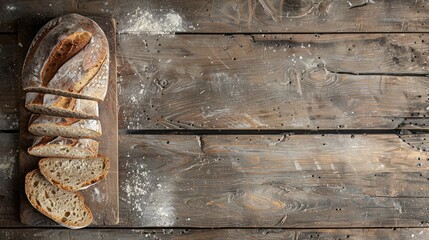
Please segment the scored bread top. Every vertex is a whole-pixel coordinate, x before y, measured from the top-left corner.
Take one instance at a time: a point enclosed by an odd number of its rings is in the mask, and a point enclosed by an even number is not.
[[[22,73],[23,85],[24,91],[32,91],[76,97],[100,101],[104,100],[107,90],[109,72],[104,70],[102,76],[94,79],[104,63],[109,66],[109,48],[107,39],[102,29],[92,20],[78,14],[68,14],[53,20],[44,26],[39,32],[34,39],[27,54]],[[88,86],[93,79],[98,81],[98,84]]]
[[[104,100],[107,93],[108,84],[109,80],[109,68],[110,64],[109,57],[110,59],[110,55],[109,52],[104,61],[101,66],[101,67],[95,75],[87,84],[87,85],[80,90],[80,94],[84,95],[85,96],[96,96],[98,97],[94,100]],[[80,85],[74,85],[77,86],[82,86]]]
[[[94,158],[77,159],[63,158],[44,158],[39,161],[39,167],[41,172],[49,182],[65,190],[72,191],[76,191],[87,187],[94,184],[103,179],[104,179],[107,174],[110,167],[110,163],[107,157],[99,155],[98,157]]]
[[[81,24],[80,21],[73,20],[73,16],[72,14],[66,15],[53,19],[43,26],[38,32],[34,38],[27,53],[24,63],[23,67],[22,76],[26,78],[35,77],[42,73],[37,71],[42,69],[44,64],[48,58],[51,53],[52,48],[58,45],[60,39],[73,33],[78,29],[78,25]],[[29,81],[26,80],[22,82],[25,84],[29,84]],[[42,81],[42,79],[40,78],[35,79],[35,81]],[[33,70],[30,66],[34,66]],[[34,58],[36,54],[38,57]],[[73,55],[69,55],[70,57]],[[61,26],[58,28],[56,27]],[[83,46],[79,47],[82,48]]]
[[[25,178],[25,192],[28,199],[32,206],[34,207],[43,214],[62,225],[74,229],[86,227],[92,222],[93,217],[90,209],[85,205],[83,196],[77,192],[76,193],[63,190],[53,185],[45,179],[38,169],[35,169],[27,174]]]

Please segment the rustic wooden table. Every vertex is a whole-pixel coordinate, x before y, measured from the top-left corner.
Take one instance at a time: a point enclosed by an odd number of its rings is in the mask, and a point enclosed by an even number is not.
[[[0,202],[0,239],[429,239],[429,137],[428,133],[429,89],[429,3],[424,0],[409,1],[393,0],[248,0],[205,0],[201,1],[159,0],[134,1],[128,0],[72,0],[68,1],[0,0],[0,7]],[[22,45],[17,39],[17,20],[30,16],[52,17],[71,12],[91,15],[115,17],[117,24],[117,52],[119,99],[119,140],[120,220],[119,225],[75,231],[38,224],[30,226],[19,223],[19,176],[17,171],[18,147],[17,78],[21,59],[17,55]]]

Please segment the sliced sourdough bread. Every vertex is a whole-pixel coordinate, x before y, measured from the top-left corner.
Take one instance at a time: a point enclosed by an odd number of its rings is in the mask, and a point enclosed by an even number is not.
[[[48,181],[62,189],[70,191],[75,191],[86,188],[105,178],[110,168],[110,163],[108,158],[104,156],[100,156],[93,158],[78,159],[64,158],[44,158],[39,161],[39,169]]]
[[[103,78],[99,78],[98,84],[90,86],[89,83],[97,79],[94,78],[104,63],[109,64],[109,50],[108,41],[102,29],[98,26],[96,22],[86,17],[76,14],[67,14],[51,21],[41,29],[34,39],[27,54],[22,73],[24,91],[30,91],[54,94],[73,97],[90,99],[100,101],[104,99],[107,90],[108,76],[108,72],[104,71]]]
[[[45,136],[41,137],[35,137],[32,147],[28,149],[29,154],[36,156],[43,157],[52,157],[75,158],[81,158],[96,157],[98,153],[98,149],[99,145],[98,141],[91,139],[78,139],[59,137],[52,137]]]
[[[26,94],[26,102],[25,104],[26,108],[33,112],[38,113],[55,116],[65,117],[72,118],[97,118],[99,110],[98,109],[98,102],[91,100],[60,96],[56,95],[39,93],[30,92]]]
[[[84,119],[70,118],[58,117],[40,114],[34,114],[30,116],[29,125],[29,132],[35,135],[40,136],[59,136],[73,138],[96,138],[101,136],[102,132],[101,128],[101,124],[99,120],[91,119]]]
[[[63,190],[53,185],[47,180],[43,176],[37,168],[27,174],[25,180],[25,192],[28,199],[32,206],[45,215],[60,224],[66,227],[76,229],[88,226],[92,221],[93,217],[90,209],[85,205],[83,196],[78,192],[71,192]]]

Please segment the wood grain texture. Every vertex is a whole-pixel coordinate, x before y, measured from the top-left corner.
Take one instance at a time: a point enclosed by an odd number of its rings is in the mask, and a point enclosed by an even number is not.
[[[18,171],[18,134],[14,134],[0,133],[0,182],[1,180],[0,189],[0,222],[1,226],[10,225],[11,223],[15,223],[19,221],[19,203],[18,199],[19,195],[18,180],[19,182]]]
[[[286,135],[272,136],[250,135],[233,136],[225,135],[203,136],[130,135],[121,137],[120,157],[123,164],[120,171],[121,187],[122,217],[121,224],[128,226],[165,227],[285,227],[308,228],[316,226],[325,228],[336,227],[358,227],[427,226],[429,195],[429,154],[413,148],[396,135]]]
[[[346,34],[312,35],[298,34],[233,36],[205,35],[180,35],[164,37],[127,34],[118,36],[118,59],[120,119],[119,128],[138,129],[309,129],[393,129],[404,126],[405,121],[419,119],[420,128],[427,128],[429,84],[427,80],[428,68],[428,34],[403,35],[399,34]]]
[[[312,33],[331,32],[409,32],[428,31],[429,20],[427,17],[429,13],[428,3],[424,1],[416,1],[384,0],[377,1],[359,0],[342,1],[328,0],[295,0],[291,1],[277,0],[223,0],[185,1],[178,0],[168,1],[160,1],[152,0],[148,5],[136,2],[120,1],[118,18],[122,20],[129,13],[134,13],[136,6],[153,14],[155,19],[161,19],[169,13],[177,14],[183,21],[181,32],[215,32],[219,33],[252,32],[308,32]],[[118,29],[127,31],[128,23],[120,20]]]
[[[19,47],[16,38],[16,34],[5,34],[0,36],[0,84],[2,87],[2,92],[0,95],[0,130],[16,130],[18,127],[17,98],[17,76],[16,67],[17,51]]]
[[[318,239],[371,240],[387,239],[396,240],[426,240],[429,236],[429,230],[420,228],[399,228],[395,229],[316,229],[294,230],[272,229],[86,229],[77,231],[58,229],[0,229],[0,238],[7,240],[25,240],[29,239],[40,240],[48,239],[53,240],[71,240],[92,239],[97,240],[101,239],[106,240],[120,239],[135,240],[171,239],[180,240],[184,239],[189,240],[224,240],[247,239],[284,240],[299,240]]]
[[[0,3],[0,32],[5,32],[14,33],[18,32],[18,25],[17,23],[20,18],[27,17],[34,17],[34,16],[50,18],[56,17],[67,13],[71,13],[76,10],[75,1],[73,0],[45,1],[29,0],[25,1],[7,0],[2,0]]]
[[[94,216],[93,225],[108,225],[117,224],[119,220],[118,170],[118,143],[117,94],[116,71],[116,56],[115,22],[109,18],[95,17],[94,19],[104,31],[109,42],[110,51],[109,82],[109,88],[105,100],[99,103],[100,119],[102,127],[103,135],[99,138],[100,144],[99,152],[107,156],[110,160],[110,171],[106,178],[95,186],[82,191],[85,197],[85,201],[92,211]],[[25,174],[37,167],[39,158],[29,155],[27,149],[31,146],[33,137],[28,131],[28,123],[30,112],[24,108],[25,96],[21,91],[19,106],[20,112],[20,152],[19,163],[21,186],[21,204],[20,208],[21,222],[32,226],[39,225],[53,225],[55,223],[35,210],[28,201],[24,193],[23,183]],[[41,19],[23,19],[20,23],[19,40],[23,43],[22,60],[25,56],[25,52],[37,30],[41,28],[46,21]]]
[[[384,0],[375,1],[361,0],[340,1],[330,0],[295,0],[291,1],[275,0],[261,0],[257,1],[241,0],[205,0],[201,1],[161,0],[139,1],[123,0],[119,1],[113,0],[70,0],[48,1],[41,2],[36,0],[19,1],[5,0],[0,3],[0,32],[16,32],[16,20],[21,17],[36,14],[40,16],[54,17],[67,13],[74,12],[115,17],[119,23],[119,31],[126,32],[130,30],[129,18],[134,14],[143,16],[144,21],[161,22],[171,16],[173,21],[166,24],[161,24],[157,31],[171,29],[171,23],[175,25],[174,31],[181,32],[215,32],[219,33],[252,32],[381,32],[427,32],[429,24],[428,16],[429,12],[428,2],[421,0],[416,1]],[[142,29],[141,33],[151,29],[150,26]]]

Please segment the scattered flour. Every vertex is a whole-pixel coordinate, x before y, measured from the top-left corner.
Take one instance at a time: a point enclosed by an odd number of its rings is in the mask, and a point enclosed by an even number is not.
[[[16,114],[0,111],[0,126],[2,126],[4,130],[5,129],[17,129],[19,124],[19,122],[18,115]],[[3,104],[4,108],[9,109],[17,110],[16,107],[13,107],[7,104]]]
[[[104,190],[100,191],[101,190],[97,187],[94,187],[93,189],[94,193],[93,191],[94,194],[91,194],[91,197],[94,202],[94,200],[99,203],[100,203],[104,202],[106,197],[103,193],[104,192],[106,192]]]
[[[125,180],[121,183],[121,187],[124,191],[124,197],[121,197],[121,200],[125,202],[131,209],[133,211],[142,212],[148,204],[148,193],[150,190],[150,175],[149,177],[150,170],[147,169],[147,165],[143,164],[130,164],[128,161],[126,164],[127,174]],[[140,217],[142,215],[137,213]]]
[[[165,34],[177,32],[181,32],[185,30],[183,21],[181,16],[173,11],[167,13],[163,13],[160,11],[154,11],[142,10],[138,7],[134,12],[128,13],[124,25],[124,29],[119,32],[122,33],[133,33],[137,34],[141,33],[158,34]]]
[[[127,173],[124,179],[121,183],[120,189],[124,192],[120,194],[122,203],[125,203],[130,210],[133,218],[142,219],[146,219],[150,216],[151,222],[155,225],[163,225],[165,226],[174,224],[176,220],[175,210],[173,204],[173,200],[170,194],[166,193],[166,189],[173,189],[170,182],[164,182],[160,179],[166,176],[155,177],[148,168],[148,166],[140,161],[127,161],[125,164],[125,168]],[[163,201],[159,201],[161,197]]]
[[[17,164],[17,152],[14,150],[12,149],[4,155],[0,157],[0,176],[5,179],[12,179],[13,176],[15,172],[15,168]]]
[[[16,10],[16,7],[13,5],[7,5],[6,8],[7,11],[11,12]]]

